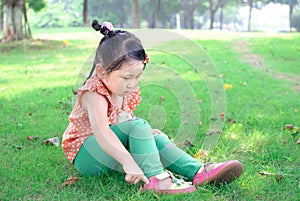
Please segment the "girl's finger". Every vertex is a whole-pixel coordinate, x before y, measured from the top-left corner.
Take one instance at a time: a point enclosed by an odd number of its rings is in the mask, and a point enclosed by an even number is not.
[[[137,184],[141,179],[138,177],[137,176],[133,182],[133,184]]]
[[[130,183],[131,183],[132,177],[130,175],[126,175],[125,178],[126,181]]]
[[[144,174],[141,180],[145,183],[148,184],[149,184],[149,180],[148,179]]]

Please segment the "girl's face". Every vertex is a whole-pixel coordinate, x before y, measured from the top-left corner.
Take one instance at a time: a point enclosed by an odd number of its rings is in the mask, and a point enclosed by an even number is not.
[[[131,60],[127,62],[126,62],[122,65],[120,69],[112,72],[107,76],[100,73],[98,69],[97,73],[98,77],[100,77],[103,82],[111,93],[122,97],[136,88],[138,84],[144,68],[144,64],[143,61]]]

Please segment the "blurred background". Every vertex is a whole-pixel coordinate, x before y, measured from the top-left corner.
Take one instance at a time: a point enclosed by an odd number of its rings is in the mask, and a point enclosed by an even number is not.
[[[0,24],[2,36],[2,40],[15,40],[31,37],[31,28],[75,27],[88,26],[94,18],[100,21],[111,21],[116,27],[125,28],[155,28],[178,29],[202,29],[230,31],[248,31],[283,32],[300,31],[300,11],[299,0],[211,0],[2,0],[0,10]]]

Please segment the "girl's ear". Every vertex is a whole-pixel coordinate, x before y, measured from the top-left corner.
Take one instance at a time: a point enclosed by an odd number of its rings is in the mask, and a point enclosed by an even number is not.
[[[96,74],[99,78],[103,78],[105,76],[105,72],[106,72],[104,68],[103,68],[101,64],[97,64],[95,68],[96,72]]]

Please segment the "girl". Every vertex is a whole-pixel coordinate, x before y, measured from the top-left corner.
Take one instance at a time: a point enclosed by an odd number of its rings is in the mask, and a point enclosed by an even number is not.
[[[69,118],[70,123],[63,136],[62,147],[67,157],[79,172],[85,175],[98,175],[107,174],[112,171],[125,171],[125,181],[136,185],[141,181],[145,183],[139,187],[141,191],[151,190],[157,193],[189,193],[196,190],[195,185],[214,182],[230,182],[241,175],[243,168],[242,164],[235,160],[219,163],[202,164],[174,145],[165,134],[158,130],[152,129],[146,121],[142,119],[135,118],[133,113],[141,100],[139,89],[137,85],[149,59],[138,38],[126,31],[118,30],[114,31],[111,23],[105,22],[101,25],[95,19],[91,25],[96,31],[100,31],[104,36],[100,42],[96,52],[93,68],[83,86],[78,89],[78,99]],[[176,179],[171,172],[187,177],[191,182]]]

